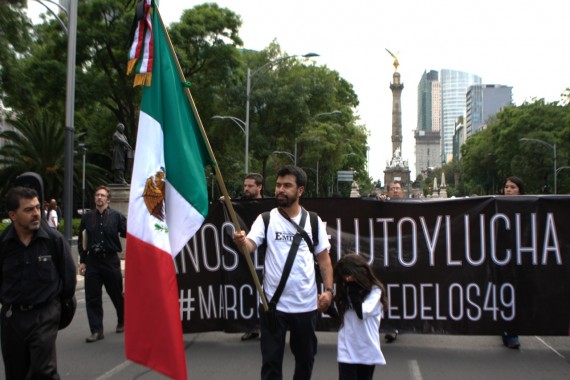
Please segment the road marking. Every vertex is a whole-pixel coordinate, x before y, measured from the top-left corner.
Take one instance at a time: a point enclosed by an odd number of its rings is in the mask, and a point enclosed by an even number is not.
[[[412,360],[408,361],[408,366],[410,371],[411,379],[414,380],[422,380],[422,377],[420,369],[417,360]]]
[[[534,337],[541,342],[544,345],[552,351],[557,355],[562,358],[562,359],[567,360],[564,356],[551,346],[548,344],[541,338],[537,336]]]
[[[95,379],[98,380],[106,380],[111,378],[115,375],[119,373],[132,364],[132,362],[130,361],[125,361],[119,365],[104,374],[97,378]]]

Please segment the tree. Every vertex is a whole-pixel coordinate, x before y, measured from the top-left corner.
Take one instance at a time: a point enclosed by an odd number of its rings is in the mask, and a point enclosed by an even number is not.
[[[22,117],[11,121],[14,130],[7,130],[0,133],[0,139],[6,141],[0,149],[0,192],[6,192],[14,183],[16,177],[25,172],[31,171],[39,174],[43,178],[45,196],[58,199],[62,196],[64,173],[64,147],[65,129],[58,119],[46,111],[41,111],[38,118]],[[106,171],[95,165],[88,163],[86,166],[87,178],[86,189],[93,189],[101,183],[107,183]],[[81,199],[82,177],[82,156],[78,153],[74,158],[74,170],[73,179],[75,192],[74,199]],[[78,134],[77,139],[82,137]]]
[[[568,166],[568,153],[570,149],[570,107],[546,102],[542,100],[537,100],[531,103],[525,103],[520,106],[510,106],[498,113],[496,119],[484,130],[471,137],[462,147],[463,178],[466,190],[481,194],[489,194],[493,181],[497,190],[507,176],[515,175],[524,180],[527,193],[532,194],[540,193],[545,184],[553,190],[553,151],[547,147],[536,143],[520,141],[521,138],[531,138],[557,145],[557,167]],[[568,193],[570,189],[570,179],[562,175],[558,185],[558,193]]]

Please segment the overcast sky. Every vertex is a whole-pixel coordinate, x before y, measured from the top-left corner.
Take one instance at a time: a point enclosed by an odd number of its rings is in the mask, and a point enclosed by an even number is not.
[[[261,0],[219,0],[218,4],[233,11],[242,17],[243,24],[240,33],[245,48],[260,50],[265,48],[275,39],[287,54],[301,54],[315,52],[321,55],[314,62],[334,70],[353,85],[360,102],[357,113],[370,132],[370,177],[384,181],[383,171],[391,155],[391,108],[392,96],[389,87],[393,72],[392,59],[385,48],[399,54],[399,70],[404,86],[402,96],[403,158],[408,160],[414,177],[415,169],[413,130],[417,127],[417,86],[423,71],[447,69],[466,71],[480,76],[484,84],[501,84],[513,87],[513,99],[516,105],[534,98],[543,98],[549,101],[558,101],[562,92],[570,85],[570,37],[569,28],[570,0],[402,0],[394,1],[372,0],[293,0],[283,1]],[[193,0],[159,0],[159,8],[166,23],[178,21],[182,11],[205,2]]]

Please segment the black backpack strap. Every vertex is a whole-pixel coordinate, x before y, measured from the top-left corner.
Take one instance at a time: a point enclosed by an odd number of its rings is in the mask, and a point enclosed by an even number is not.
[[[264,224],[265,228],[265,232],[264,237],[265,235],[265,242],[267,239],[267,233],[270,220],[270,212],[268,211],[262,213],[262,217]]]
[[[273,296],[270,301],[270,305],[274,310],[284,289],[285,283],[286,283],[291,271],[295,257],[297,253],[300,243],[303,238],[301,234],[298,231],[295,235],[285,263],[280,281],[276,290]],[[301,218],[301,224],[305,224],[307,213],[303,208]]]
[[[305,225],[307,211],[303,208],[301,208],[302,214],[300,224],[295,223],[283,209],[279,208],[280,214],[292,224],[297,229],[297,233],[300,234],[307,244],[310,251],[314,255],[316,255],[315,250],[315,246],[313,242],[305,230],[299,225]],[[312,233],[315,233],[312,225]],[[316,229],[318,229],[318,223],[317,223]],[[318,221],[318,219],[315,221],[319,222]],[[305,215],[305,217],[302,216]]]
[[[309,212],[311,228],[312,235],[313,239],[313,243],[314,247],[317,247],[319,243],[319,239],[318,228],[319,228],[318,217],[317,213],[313,211]]]

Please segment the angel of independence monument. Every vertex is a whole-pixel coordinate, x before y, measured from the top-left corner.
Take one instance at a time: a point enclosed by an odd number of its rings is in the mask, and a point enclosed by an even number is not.
[[[393,82],[389,85],[393,95],[392,118],[392,157],[384,171],[384,181],[387,192],[389,183],[395,181],[399,181],[404,191],[404,197],[409,197],[410,183],[410,172],[408,162],[402,158],[402,123],[401,100],[401,94],[404,87],[400,77],[398,70],[399,63],[396,55],[395,55],[386,48],[387,52],[395,59],[393,63],[395,70],[393,74]]]

